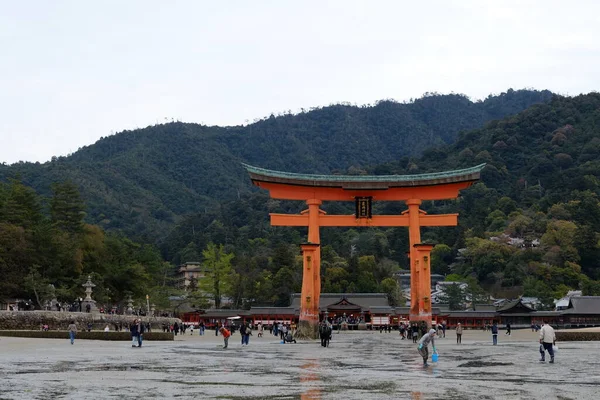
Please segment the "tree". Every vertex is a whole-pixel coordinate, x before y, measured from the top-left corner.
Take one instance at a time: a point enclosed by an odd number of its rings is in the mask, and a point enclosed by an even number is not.
[[[224,249],[223,245],[217,245],[209,241],[206,249],[202,253],[204,258],[203,265],[206,269],[206,277],[200,281],[200,288],[206,292],[211,294],[214,300],[216,308],[221,308],[221,301],[223,296],[231,293],[232,287],[231,277],[232,273],[232,268],[231,261],[234,257],[234,253],[226,253]]]
[[[53,223],[57,228],[70,234],[79,234],[83,229],[83,220],[86,214],[84,213],[85,205],[80,196],[79,189],[72,183],[67,181],[62,183],[56,183],[52,185],[53,195],[50,204],[51,218]]]
[[[583,281],[582,286],[582,295],[587,296],[600,296],[600,281],[596,281],[588,279],[587,279]]]
[[[199,290],[195,290],[188,293],[186,297],[189,303],[191,308],[195,310],[202,310],[210,308],[211,302],[210,304],[210,299],[207,294]]]
[[[550,310],[554,308],[554,297],[553,293],[551,289],[545,281],[538,280],[534,277],[527,277],[524,282],[524,295],[526,296],[537,297],[541,303],[540,310]]]
[[[199,260],[200,256],[197,251],[197,247],[195,243],[190,241],[184,249],[182,249],[179,255],[182,263],[191,262],[195,262]]]
[[[322,291],[332,293],[341,293],[345,292],[347,287],[349,283],[349,274],[345,268],[336,266],[331,266],[326,268],[324,272],[323,279]]]
[[[398,284],[396,280],[392,278],[385,278],[381,283],[381,288],[382,292],[386,294],[390,306],[395,307],[400,306],[402,297],[399,290]]]
[[[558,266],[563,266],[567,261],[578,262],[580,258],[575,245],[575,239],[577,231],[577,225],[573,222],[561,220],[549,221],[546,232],[542,237],[541,242],[542,248],[547,251],[544,257],[546,261]]]
[[[40,204],[40,200],[34,190],[18,181],[13,179],[8,186],[4,195],[0,197],[0,222],[2,221],[21,226],[26,229],[30,229],[42,222],[43,218]]]
[[[288,267],[283,267],[277,272],[273,278],[273,284],[274,306],[289,306],[291,293],[294,291],[295,283],[294,274],[292,270]]]
[[[465,254],[472,267],[472,269],[477,275],[479,282],[486,282],[490,283],[496,280],[495,274],[503,270],[510,257],[516,250],[510,246],[479,238],[471,238],[467,240],[467,250]]]
[[[452,253],[452,249],[448,245],[444,244],[438,244],[431,250],[431,269],[432,273],[446,275],[449,271],[448,265],[451,259]]]
[[[442,303],[447,303],[450,310],[460,310],[464,309],[465,298],[465,294],[460,282],[450,285],[446,285],[443,293],[439,299]]]
[[[476,309],[476,304],[487,301],[489,296],[486,295],[484,291],[478,283],[476,279],[472,277],[467,277],[465,281],[467,285],[463,290],[464,295],[466,300],[471,302],[471,306],[475,312]]]
[[[9,224],[0,223],[0,298],[8,298],[17,296],[23,293],[23,289],[21,286],[28,272],[27,266],[30,261],[28,254],[31,252],[30,244],[27,239],[25,230],[20,226]]]
[[[45,303],[49,300],[52,293],[50,283],[47,279],[42,277],[38,271],[40,267],[38,266],[33,266],[30,273],[26,277],[23,283],[24,288],[29,291],[34,293],[35,300],[39,309],[44,309]]]

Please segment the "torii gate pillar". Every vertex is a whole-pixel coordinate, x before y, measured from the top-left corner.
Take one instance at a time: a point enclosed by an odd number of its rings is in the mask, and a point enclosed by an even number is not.
[[[308,338],[313,338],[318,336],[319,313],[320,291],[320,245],[313,243],[305,243],[301,245],[303,255],[303,276],[300,307],[300,312],[298,328],[296,334],[297,337]]]
[[[411,258],[411,298],[410,321],[425,321],[428,327],[431,327],[432,318],[431,295],[431,286],[430,253],[434,246],[429,244],[416,244],[411,247],[414,249],[415,257]],[[412,294],[414,288],[416,291],[415,295]]]

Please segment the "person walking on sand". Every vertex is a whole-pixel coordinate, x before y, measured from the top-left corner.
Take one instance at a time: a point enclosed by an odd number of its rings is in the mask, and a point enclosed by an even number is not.
[[[142,347],[143,338],[143,334],[145,331],[145,327],[141,319],[138,319],[137,322],[137,327],[138,337],[137,335],[138,343],[138,347]]]
[[[545,362],[545,353],[547,350],[551,357],[550,363],[554,363],[554,351],[553,346],[556,342],[556,337],[554,329],[549,325],[547,321],[543,321],[543,325],[540,331],[539,339],[540,345],[540,349],[541,357],[540,362]]]
[[[427,368],[428,364],[427,362],[429,355],[428,346],[431,342],[433,353],[437,353],[434,340],[436,334],[436,330],[432,328],[429,332],[422,336],[418,343],[418,353],[422,356],[423,360],[423,366]]]
[[[507,323],[506,326],[506,332],[505,334],[510,336],[511,334],[511,327],[510,323]]]
[[[132,347],[137,347],[139,333],[138,328],[138,322],[136,318],[133,323],[130,326],[130,333],[132,341]]]
[[[325,320],[324,320],[320,323],[319,330],[319,334],[321,341],[321,346],[324,347],[328,347],[329,341],[331,340],[332,330]]]
[[[462,342],[463,327],[462,326],[460,322],[457,325],[456,329],[457,343],[457,344],[461,344]]]
[[[69,335],[71,344],[73,345],[74,343],[75,337],[77,332],[77,328],[75,323],[74,320],[71,320],[69,325],[68,328]]]
[[[498,329],[497,322],[496,324],[495,320],[491,328],[492,335],[493,341],[493,345],[497,345]]]
[[[257,337],[263,337],[263,329],[264,329],[262,324],[260,321],[258,324],[258,332]]]
[[[413,342],[413,343],[417,343],[418,341],[418,337],[419,329],[416,323],[413,323],[411,329],[411,334]]]
[[[231,337],[231,332],[227,329],[225,327],[221,327],[219,330],[219,331],[222,335],[224,340],[224,344],[223,348],[226,349],[228,346],[228,342],[230,335]]]
[[[246,341],[246,334],[247,328],[246,323],[242,323],[240,327],[241,343],[242,346],[247,345],[248,345]]]

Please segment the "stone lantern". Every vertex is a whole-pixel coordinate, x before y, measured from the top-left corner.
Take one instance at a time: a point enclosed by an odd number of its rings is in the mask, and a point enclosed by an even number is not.
[[[91,282],[91,277],[89,274],[87,280],[82,286],[85,287],[85,292],[86,296],[83,300],[81,304],[81,311],[90,312],[96,311],[97,309],[96,305],[96,301],[91,298],[92,290],[96,285]]]
[[[127,303],[126,314],[131,315],[133,314],[133,303],[132,296],[130,295],[128,295]]]

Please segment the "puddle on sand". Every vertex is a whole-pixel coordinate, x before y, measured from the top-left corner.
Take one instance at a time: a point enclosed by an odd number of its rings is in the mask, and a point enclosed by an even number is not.
[[[458,367],[475,367],[477,368],[482,367],[501,366],[505,366],[514,365],[513,363],[507,362],[496,362],[474,361],[469,361],[469,362],[458,365]]]

